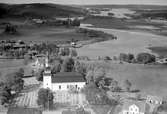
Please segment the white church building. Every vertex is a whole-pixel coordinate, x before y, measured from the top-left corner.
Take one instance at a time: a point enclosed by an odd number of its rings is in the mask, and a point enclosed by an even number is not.
[[[82,90],[80,89],[83,88],[86,83],[86,82],[82,74],[74,72],[62,72],[55,74],[53,74],[52,76],[51,71],[49,67],[47,68],[46,69],[43,75],[43,88],[48,88],[53,91],[58,91],[62,90],[66,91],[70,89],[76,89],[78,91]]]

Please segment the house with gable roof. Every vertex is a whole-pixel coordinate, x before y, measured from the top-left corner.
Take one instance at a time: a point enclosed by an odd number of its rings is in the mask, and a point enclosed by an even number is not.
[[[146,114],[146,103],[143,101],[129,100],[125,100],[123,106],[122,107],[122,111],[118,114]]]

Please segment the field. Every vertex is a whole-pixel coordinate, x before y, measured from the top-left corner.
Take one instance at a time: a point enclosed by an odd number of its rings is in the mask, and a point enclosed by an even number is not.
[[[3,29],[0,29],[0,40],[21,40],[29,42],[29,41],[38,42],[36,43],[43,42],[50,42],[59,44],[66,43],[70,43],[72,40],[77,41],[89,41],[94,40],[96,41],[101,40],[105,40],[112,39],[112,35],[110,35],[104,34],[98,31],[95,31],[95,33],[98,33],[97,37],[92,37],[88,35],[89,34],[82,32],[78,32],[77,30],[79,29],[76,27],[69,27],[69,28],[62,26],[39,26],[33,25],[28,27],[26,26],[22,27],[18,27],[17,32],[18,30],[18,34],[12,35],[3,33]]]
[[[37,102],[37,98],[39,87],[39,83],[40,82],[36,81],[35,77],[31,77],[29,78],[24,78],[24,83],[26,87],[20,95],[21,96],[19,96],[14,100],[15,102],[14,101],[14,106],[18,106],[25,107],[23,106],[27,107],[31,107],[35,108],[38,107]]]
[[[97,17],[89,16],[91,17],[87,17],[83,22],[85,24],[90,24],[94,25],[94,26],[99,28],[114,29],[131,30],[135,30],[149,32],[155,34],[165,35],[166,37],[167,31],[166,32],[167,27],[165,26],[163,26],[167,24],[167,21],[159,20],[159,22],[152,21],[148,21],[148,20],[143,18],[133,19],[134,18],[130,19],[127,19],[111,17]]]
[[[117,80],[122,84],[122,88],[124,80],[128,79],[129,80],[132,82],[132,85],[134,89],[138,89],[147,94],[155,95],[160,96],[166,96],[167,94],[167,76],[166,78],[167,70],[167,66],[163,65],[161,66],[149,65],[125,64],[117,64],[111,63],[111,68],[107,75],[109,76],[107,77],[112,77]]]
[[[97,67],[98,65],[100,66],[107,69],[106,72],[106,76],[109,77],[110,77],[118,81],[121,87],[124,88],[124,81],[128,79],[129,80],[131,81],[132,85],[132,90],[139,90],[145,95],[153,95],[160,96],[164,97],[167,96],[167,75],[166,77],[167,71],[167,65],[152,65],[134,64],[126,63],[120,64],[119,61],[109,61],[105,62],[103,61],[96,60],[92,61],[81,61],[90,64],[95,64]]]
[[[6,74],[15,72],[21,68],[25,69],[24,70],[25,77],[26,76],[30,76],[32,72],[32,68],[28,65],[24,65],[23,59],[0,59],[0,76],[5,76]]]

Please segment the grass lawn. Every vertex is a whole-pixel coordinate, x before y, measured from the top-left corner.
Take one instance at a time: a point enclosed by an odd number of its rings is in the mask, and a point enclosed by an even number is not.
[[[73,39],[77,41],[82,41],[102,38],[99,34],[99,37],[90,37],[87,35],[83,33],[76,32],[76,29],[78,28],[72,27],[68,28],[60,26],[56,27],[57,26],[46,26],[42,25],[44,26],[27,26],[19,27],[17,28],[18,34],[14,35],[10,35],[6,34],[3,33],[3,28],[0,29],[0,40],[4,40],[11,39],[15,40],[32,41],[37,42],[42,41],[53,42],[61,44],[62,43],[71,42],[72,38]],[[106,39],[107,41],[109,36],[110,38],[110,35],[106,35]]]
[[[118,62],[106,61],[108,62],[96,61],[89,61],[84,63],[90,64],[94,64],[95,66],[99,66],[104,68],[107,69],[106,76],[109,77],[110,77],[118,81],[122,88],[124,88],[124,81],[128,79],[129,80],[131,81],[132,85],[132,89],[138,89],[143,93],[150,95],[162,96],[167,96],[167,66],[165,65],[152,65],[134,64],[130,64],[126,63],[120,64]]]
[[[92,110],[93,109],[96,114],[107,114],[107,113],[111,107],[112,106],[106,105],[91,105]]]
[[[129,64],[125,64],[111,63],[110,66],[111,66],[107,75],[109,77],[111,77],[117,80],[121,83],[122,87],[124,87],[123,84],[126,79],[130,80],[132,83],[132,88],[134,89],[138,89],[147,94],[155,95],[160,96],[166,96],[167,94],[167,75],[166,77],[167,71],[167,66],[155,65],[147,65]]]
[[[24,70],[25,75],[29,76],[30,75],[31,75],[32,68],[28,65],[24,65],[23,59],[1,59],[0,62],[0,72],[1,74],[0,75],[3,76],[9,73],[11,73],[15,72],[21,68],[25,69]]]
[[[106,28],[121,29],[128,29],[130,25],[131,26],[135,26],[139,25],[143,26],[141,25],[146,26],[146,25],[159,26],[163,24],[154,23],[150,23],[146,21],[143,19],[137,19],[139,20],[135,19],[121,19],[117,18],[105,17],[90,17],[86,18],[83,22],[84,23],[88,24],[86,23],[92,24],[97,27],[100,28]]]
[[[123,19],[107,17],[89,17],[87,18],[82,22],[86,24],[91,24],[95,26],[96,27],[100,28],[115,29],[117,29],[131,30],[144,31],[149,32],[160,35],[165,35],[166,37],[167,32],[163,30],[167,29],[167,28],[163,26],[166,24],[160,23],[149,22],[143,19]],[[147,28],[151,26],[157,28],[157,29],[153,30],[155,29]],[[137,27],[140,26],[142,27],[142,29]]]

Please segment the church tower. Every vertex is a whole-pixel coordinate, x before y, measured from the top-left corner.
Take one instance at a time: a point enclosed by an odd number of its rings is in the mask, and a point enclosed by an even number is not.
[[[52,89],[52,78],[51,69],[48,67],[47,67],[44,72],[43,75],[43,88],[47,88]]]
[[[47,51],[47,55],[45,59],[45,68],[49,67],[49,55]]]
[[[51,68],[49,66],[49,56],[47,52],[47,57],[45,59],[45,70],[43,74],[43,88],[47,88],[52,89],[52,79]]]

